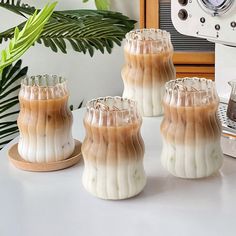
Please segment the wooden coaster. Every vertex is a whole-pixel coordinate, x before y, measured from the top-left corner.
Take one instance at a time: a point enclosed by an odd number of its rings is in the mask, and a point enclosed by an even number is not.
[[[9,159],[14,166],[20,169],[27,171],[42,172],[46,172],[59,170],[67,168],[72,166],[78,163],[82,156],[81,151],[81,147],[82,143],[77,140],[75,140],[75,147],[74,151],[70,157],[64,160],[59,161],[55,162],[45,163],[36,163],[28,162],[21,158],[21,157],[18,152],[18,142],[9,148],[8,153]]]

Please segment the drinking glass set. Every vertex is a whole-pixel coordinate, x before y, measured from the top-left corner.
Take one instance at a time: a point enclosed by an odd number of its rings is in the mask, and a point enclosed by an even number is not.
[[[173,51],[169,32],[153,29],[143,29],[129,32],[126,36],[126,43],[124,48],[125,64],[121,73],[124,84],[123,97],[106,97],[94,99],[87,103],[84,124],[86,135],[81,148],[84,161],[84,168],[82,180],[85,189],[92,194],[103,199],[125,199],[136,195],[142,191],[146,183],[146,175],[144,169],[143,162],[145,147],[140,131],[142,123],[142,117],[164,116],[160,127],[163,143],[161,158],[162,166],[173,175],[182,178],[200,178],[210,176],[222,166],[223,158],[220,144],[221,130],[221,125],[217,116],[217,110],[219,103],[219,99],[215,89],[214,82],[203,78],[189,78],[177,79],[172,59]],[[18,119],[18,124],[20,132],[20,137],[18,145],[18,153],[26,162],[37,163],[49,163],[69,159],[74,150],[75,145],[71,130],[73,119],[72,114],[68,107],[68,91],[65,79],[57,76],[45,76],[26,77],[22,81],[19,95],[20,105],[20,113]]]

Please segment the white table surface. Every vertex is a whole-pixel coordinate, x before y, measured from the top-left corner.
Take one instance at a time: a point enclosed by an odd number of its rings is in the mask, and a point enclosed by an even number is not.
[[[83,169],[83,162],[69,169],[47,173],[39,173],[27,172],[16,169],[8,160],[7,156],[8,144],[0,153],[0,236],[119,236],[206,236],[236,236],[236,159],[225,157],[224,165],[220,172],[209,178],[197,180],[186,180],[173,177],[164,170],[160,163],[161,142],[159,130],[161,118],[143,118],[142,134],[146,147],[145,159],[144,164],[148,178],[146,187],[141,194],[131,199],[120,201],[108,201],[97,199],[85,191],[81,182],[81,177]],[[73,134],[76,139],[83,140],[84,132],[82,125],[83,109],[74,112],[74,121]],[[10,145],[17,142],[16,138]]]

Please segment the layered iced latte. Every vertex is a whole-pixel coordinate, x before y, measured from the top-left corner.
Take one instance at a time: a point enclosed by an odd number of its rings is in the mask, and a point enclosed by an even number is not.
[[[166,82],[175,78],[175,70],[172,59],[173,53],[173,49],[170,38],[170,34],[166,31],[154,29],[144,29],[140,30],[136,30],[129,32],[126,36],[126,41],[124,49],[125,59],[125,64],[121,73],[124,84],[124,89],[123,96],[137,101],[139,110],[143,116],[159,116],[163,114],[162,101],[165,89],[164,87]]]
[[[193,78],[184,78],[171,81],[166,84],[166,89],[163,102],[164,110],[164,118],[161,127],[161,131],[163,138],[163,148],[161,157],[163,166],[171,173],[176,176],[184,178],[199,178],[208,176],[212,174],[220,168],[222,164],[223,158],[220,142],[221,132],[221,125],[217,116],[217,110],[219,103],[219,99],[214,86],[214,82],[205,79]]]
[[[31,162],[52,162],[62,160],[67,158],[74,152],[74,140],[72,137],[71,129],[72,125],[72,114],[68,107],[68,92],[65,79],[55,76],[47,76],[28,77],[22,80],[19,96],[20,106],[20,113],[17,121],[20,133],[18,148],[19,153],[24,160]]]
[[[86,136],[82,146],[82,152],[85,164],[83,175],[83,185],[89,192],[98,197],[105,199],[122,199],[131,197],[137,194],[143,189],[146,182],[146,177],[143,166],[144,148],[144,143],[140,134],[140,130],[142,119],[137,110],[136,103],[131,100],[118,97],[106,97],[104,98],[97,99],[90,101],[87,105],[87,111],[84,120],[84,124],[86,131]]]

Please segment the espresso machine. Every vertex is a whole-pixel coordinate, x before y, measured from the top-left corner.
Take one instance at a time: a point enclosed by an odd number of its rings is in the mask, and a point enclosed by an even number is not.
[[[231,156],[236,158],[236,122],[227,117],[227,109],[231,91],[231,87],[227,83],[236,78],[236,0],[171,0],[171,16],[173,24],[177,31],[185,35],[203,38],[215,43],[215,78],[216,88],[220,98],[220,104],[218,112],[219,117],[222,123],[223,130],[222,135],[222,147],[224,154]]]

